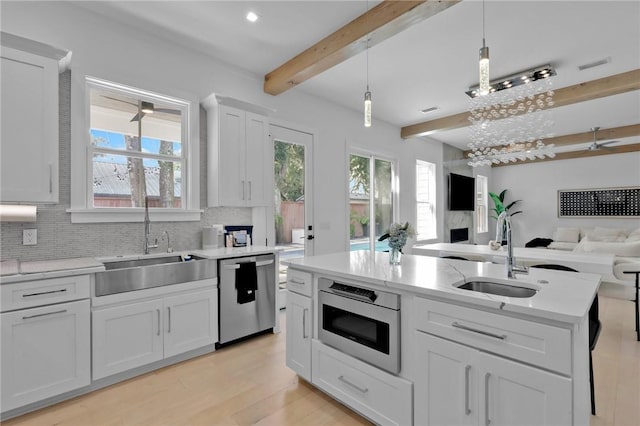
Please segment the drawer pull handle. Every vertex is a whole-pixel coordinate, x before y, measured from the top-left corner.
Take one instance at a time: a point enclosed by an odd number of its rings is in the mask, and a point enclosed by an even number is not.
[[[291,283],[299,285],[303,285],[305,284],[304,281],[301,281],[293,279],[291,279],[287,280]]]
[[[306,332],[307,329],[306,324],[306,320],[308,309],[304,309],[303,312],[303,339],[307,339],[308,336]]]
[[[66,292],[67,291],[66,287],[65,289],[61,289],[48,291],[35,293],[25,294],[22,295],[23,298],[37,296],[50,294]]]
[[[465,370],[465,415],[469,415],[471,412],[471,410],[469,406],[469,402],[470,382],[470,377],[469,372],[470,374],[471,365],[466,365]]]
[[[339,380],[349,386],[364,394],[368,392],[368,388],[362,388],[353,383],[346,379],[342,375],[338,377],[338,381]]]
[[[489,401],[489,380],[491,375],[490,373],[486,373],[485,378],[485,426],[489,426],[491,422],[489,414],[489,410],[490,406]]]
[[[500,335],[476,329],[460,324],[457,322],[453,322],[451,327],[457,328],[476,333],[501,340],[505,340],[507,337],[507,335]]]
[[[47,316],[56,314],[65,313],[67,312],[66,308],[65,310],[62,310],[45,313],[32,315],[28,316],[23,316],[22,319],[25,320],[34,318]]]

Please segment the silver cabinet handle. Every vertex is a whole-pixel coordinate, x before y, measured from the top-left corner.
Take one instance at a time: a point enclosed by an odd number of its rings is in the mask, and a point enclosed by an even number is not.
[[[157,332],[157,336],[160,336],[161,318],[160,320],[160,309],[156,309],[157,313],[158,325]]]
[[[471,365],[466,365],[465,370],[465,415],[469,415],[471,412],[469,404],[470,381],[470,373]]]
[[[489,414],[489,385],[490,373],[486,373],[485,378],[485,426],[489,426],[491,422]]]
[[[303,339],[305,339],[309,336],[306,333],[306,316],[308,309],[303,309]]]
[[[51,294],[58,293],[62,293],[67,291],[66,287],[65,289],[61,289],[48,291],[35,293],[25,294],[22,295],[23,298],[37,296]]]
[[[49,164],[49,192],[52,193],[53,193],[53,168],[52,164]]]
[[[252,198],[252,181],[248,181],[249,187],[249,195],[248,199],[251,200]]]
[[[168,333],[171,333],[171,308],[169,307],[167,307],[168,313]]]
[[[304,281],[301,281],[293,279],[290,279],[287,281],[294,284],[303,285],[305,284]]]
[[[476,329],[460,324],[457,322],[453,322],[451,327],[457,328],[476,333],[484,335],[490,337],[502,340],[505,340],[507,337],[507,335],[500,335]]]
[[[368,392],[368,388],[362,388],[351,382],[345,378],[342,375],[338,377],[338,381],[339,380],[349,386],[364,394]]]
[[[66,308],[65,310],[62,310],[45,313],[40,314],[36,314],[28,316],[23,316],[22,319],[25,320],[34,318],[47,316],[56,314],[65,313],[67,312]]]

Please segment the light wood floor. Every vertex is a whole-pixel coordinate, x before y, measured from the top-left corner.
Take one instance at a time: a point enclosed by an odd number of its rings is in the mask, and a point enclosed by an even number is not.
[[[4,426],[30,425],[252,425],[361,425],[370,423],[297,377],[285,364],[285,332],[275,335],[266,335],[222,349],[213,353],[150,373],[36,412],[3,422]],[[633,302],[600,296],[600,312],[603,328],[593,355],[595,373],[597,416],[592,417],[591,425],[640,426],[640,342],[636,342],[633,321]],[[284,314],[281,323],[284,329]]]

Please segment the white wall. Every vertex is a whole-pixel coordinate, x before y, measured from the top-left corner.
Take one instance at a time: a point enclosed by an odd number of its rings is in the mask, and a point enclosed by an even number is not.
[[[275,123],[283,123],[314,133],[314,154],[315,253],[320,254],[345,249],[348,240],[347,179],[347,153],[351,145],[389,153],[398,160],[401,188],[410,194],[400,202],[400,219],[415,222],[414,194],[410,192],[415,184],[415,157],[439,163],[441,144],[436,142],[428,143],[416,140],[401,141],[399,128],[385,123],[374,116],[374,126],[366,130],[362,125],[362,114],[356,110],[346,109],[330,102],[305,94],[302,86],[275,97],[264,93],[262,76],[256,76],[199,53],[163,40],[138,29],[115,23],[75,5],[63,2],[19,2],[3,1],[1,5],[1,24],[4,31],[72,51],[71,138],[82,138],[84,90],[83,81],[85,74],[197,102],[212,93],[216,93],[267,107],[276,111],[270,119]],[[74,148],[72,155],[83,155]],[[39,229],[48,225],[38,224]]]
[[[640,219],[574,218],[558,218],[557,191],[567,189],[592,189],[614,187],[640,186],[640,152],[629,153],[535,163],[492,168],[489,191],[498,193],[507,188],[507,201],[522,200],[517,207],[524,212],[512,218],[514,244],[521,246],[535,237],[551,238],[555,227],[578,227],[582,228],[599,226],[632,229],[640,227]]]

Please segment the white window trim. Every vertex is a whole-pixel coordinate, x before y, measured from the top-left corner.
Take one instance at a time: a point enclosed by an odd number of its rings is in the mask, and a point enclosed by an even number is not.
[[[437,164],[419,159],[416,159],[416,169],[420,164],[421,163],[427,165],[432,168],[433,174],[433,181],[429,181],[430,187],[431,200],[427,203],[431,205],[433,216],[433,230],[431,234],[418,234],[418,205],[425,202],[421,202],[417,200],[418,180],[417,170],[416,170],[415,177],[416,189],[415,187],[416,204],[415,208],[416,214],[416,240],[420,242],[428,241],[437,239],[438,229],[437,214]]]
[[[94,208],[92,188],[89,184],[89,176],[92,172],[92,164],[91,151],[88,147],[88,139],[90,131],[90,118],[89,85],[109,85],[160,98],[168,98],[168,96],[149,91],[137,89],[131,85],[113,83],[105,79],[86,76],[80,84],[72,86],[71,137],[71,193],[70,208],[66,210],[71,216],[71,223],[139,222],[144,222],[144,208]],[[197,98],[181,96],[175,96],[184,100],[187,104],[188,123],[184,131],[186,143],[186,154],[184,161],[186,172],[186,181],[183,195],[184,209],[149,209],[150,221],[200,221],[203,210],[200,209],[200,147],[199,124],[199,102]],[[74,105],[81,106],[74,109]]]

